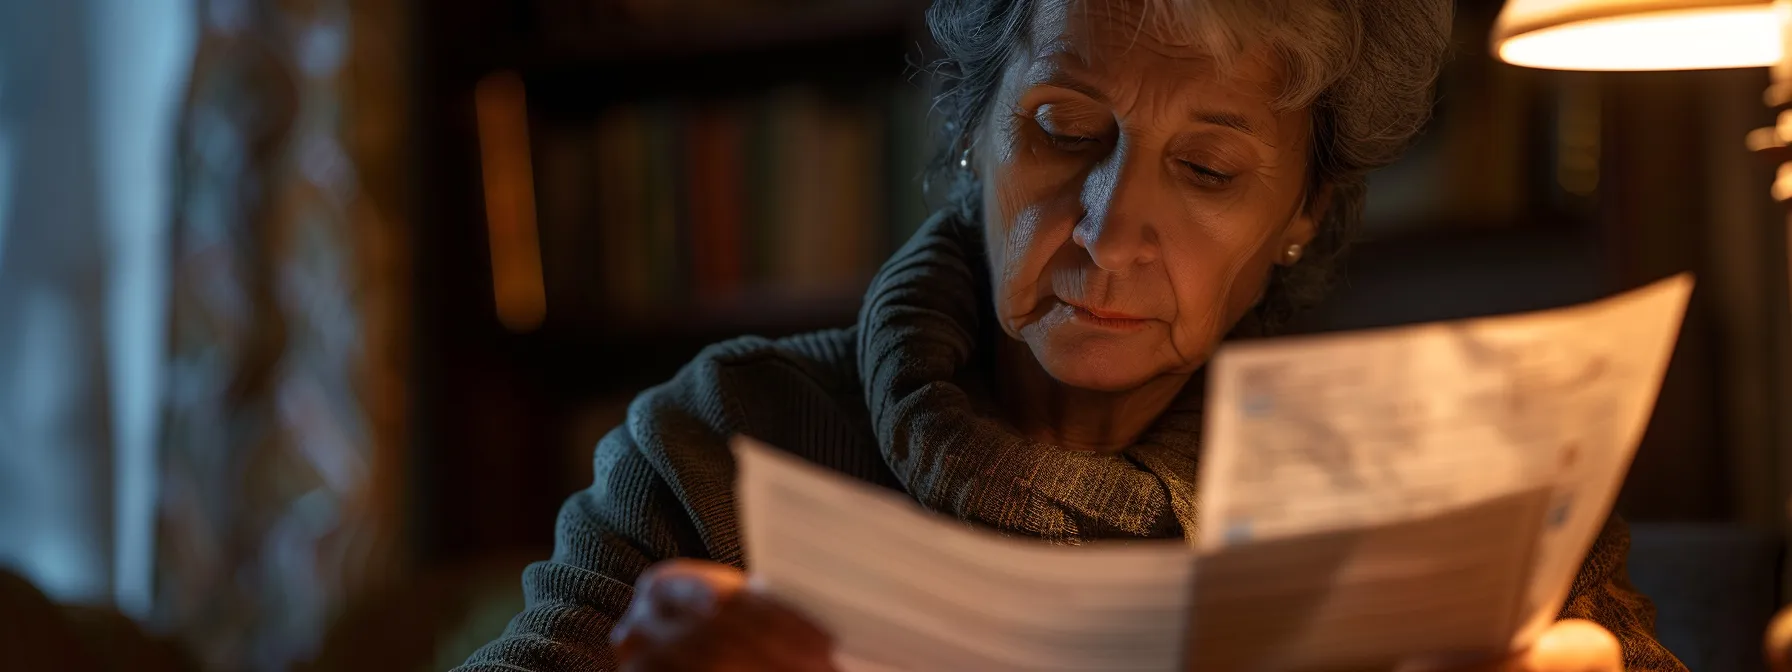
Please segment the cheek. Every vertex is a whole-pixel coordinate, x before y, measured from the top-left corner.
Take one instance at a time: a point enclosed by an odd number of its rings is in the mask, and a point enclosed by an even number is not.
[[[1050,292],[1047,271],[1053,257],[1069,243],[1077,215],[1074,198],[1065,198],[1065,182],[1050,171],[1022,160],[1013,152],[1007,152],[1007,162],[989,166],[981,173],[985,176],[983,200],[985,232],[997,312],[1005,331],[1017,336],[1018,329],[1036,318]]]
[[[1261,300],[1274,265],[1274,252],[1267,244],[1260,253],[1252,257],[1242,266],[1236,279],[1226,297],[1226,317],[1223,331],[1229,332],[1239,320]]]
[[[1191,227],[1186,234],[1166,241],[1166,268],[1176,295],[1177,313],[1172,345],[1179,354],[1190,360],[1202,359],[1255,303],[1263,290],[1273,261],[1269,244],[1277,229],[1273,227],[1216,225]]]

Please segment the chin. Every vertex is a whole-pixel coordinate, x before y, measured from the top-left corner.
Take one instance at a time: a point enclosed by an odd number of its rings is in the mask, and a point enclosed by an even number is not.
[[[1072,342],[1055,342],[1062,339],[1047,338],[1041,343],[1029,343],[1034,355],[1046,372],[1054,379],[1068,386],[1095,391],[1118,392],[1137,388],[1157,377],[1160,372],[1158,367],[1151,364],[1144,349],[1137,345],[1105,339],[1064,339]]]

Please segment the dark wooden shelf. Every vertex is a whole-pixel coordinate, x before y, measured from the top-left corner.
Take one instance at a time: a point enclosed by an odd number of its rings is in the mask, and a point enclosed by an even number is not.
[[[615,24],[584,31],[560,31],[548,37],[513,40],[500,44],[496,52],[518,68],[615,65],[637,65],[654,61],[742,55],[796,47],[850,42],[881,36],[917,31],[926,4],[915,0],[876,0],[869,2],[831,2],[773,13],[745,12],[733,17],[648,23],[643,25]]]
[[[635,392],[667,380],[707,345],[745,334],[773,337],[853,324],[864,283],[823,295],[746,293],[724,300],[686,302],[644,315],[608,314],[576,292],[561,297],[550,284],[546,324],[528,333],[510,333],[494,317],[473,93],[479,79],[507,69],[520,74],[526,86],[530,127],[580,129],[615,105],[694,105],[756,97],[792,85],[845,101],[880,93],[922,61],[924,0],[835,0],[754,2],[766,5],[812,4],[785,14],[773,7],[707,22],[679,15],[677,23],[623,26],[605,0],[442,0],[417,13],[418,68],[415,113],[416,220],[431,223],[414,238],[417,343],[413,374],[416,460],[410,477],[416,512],[410,533],[417,555],[445,565],[502,548],[536,548],[551,541],[552,520],[567,490],[589,482],[589,442],[619,418],[621,409]],[[600,403],[609,403],[607,416],[588,418]]]
[[[796,294],[773,291],[750,291],[722,299],[702,300],[656,314],[636,316],[609,326],[609,332],[629,337],[650,338],[665,336],[726,336],[749,333],[784,334],[850,324],[854,321],[863,291],[855,285],[851,290]]]
[[[755,95],[797,82],[834,92],[849,92],[902,78],[923,56],[916,45],[921,34],[921,7],[908,0],[876,3],[873,9],[819,11],[811,15],[766,18],[684,27],[643,27],[633,30],[608,30],[575,40],[534,40],[501,45],[465,64],[469,78],[508,68],[521,73],[529,89],[531,115],[539,121],[582,121],[598,110],[616,103],[663,98],[725,98]]]
[[[537,375],[539,381],[561,398],[581,399],[662,382],[706,346],[747,334],[775,338],[805,332],[849,326],[855,322],[863,288],[855,285],[848,291],[795,295],[767,292],[746,293],[724,300],[702,302],[670,308],[655,314],[578,315],[575,319],[555,322],[551,306],[547,325],[537,331],[503,338],[512,359]]]
[[[604,18],[562,22],[519,3],[511,6],[477,5],[451,21],[469,37],[452,41],[453,47],[435,51],[441,66],[475,77],[494,70],[515,69],[525,74],[570,71],[613,74],[630,70],[654,71],[666,69],[689,70],[691,65],[746,65],[765,60],[768,69],[790,55],[846,54],[873,45],[886,50],[894,44],[897,58],[917,48],[924,31],[925,0],[840,0],[799,7],[745,11],[707,18],[688,17],[636,22]],[[588,81],[587,86],[604,86],[608,81]],[[829,68],[827,57],[814,64]],[[504,26],[494,31],[491,22]]]

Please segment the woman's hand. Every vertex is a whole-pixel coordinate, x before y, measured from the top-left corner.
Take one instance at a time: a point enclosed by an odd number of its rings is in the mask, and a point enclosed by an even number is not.
[[[830,636],[794,612],[762,596],[744,590],[745,578],[740,571],[721,564],[679,558],[653,566],[640,577],[631,607],[611,633],[611,640],[623,670],[657,671],[662,670],[763,670],[832,671]]]
[[[715,563],[681,559],[658,564],[641,576],[631,608],[611,634],[612,642],[625,670],[790,670],[831,671],[831,641],[827,634],[792,611],[768,599],[744,590],[745,578],[738,570]],[[1619,642],[1610,632],[1590,621],[1569,618],[1552,625],[1529,650],[1493,667],[1483,668],[1487,672],[1623,672]]]
[[[1623,666],[1620,646],[1616,637],[1598,624],[1582,619],[1566,619],[1556,623],[1543,633],[1530,649],[1502,662],[1459,670],[1454,672],[1623,672]]]
[[[1566,619],[1552,625],[1528,651],[1521,655],[1511,668],[1516,672],[1622,672],[1623,666],[1620,644],[1614,635],[1596,623],[1581,619]]]

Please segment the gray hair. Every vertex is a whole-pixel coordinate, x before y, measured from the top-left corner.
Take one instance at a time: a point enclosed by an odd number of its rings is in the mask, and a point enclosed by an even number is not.
[[[1330,199],[1316,235],[1299,264],[1276,268],[1254,316],[1262,329],[1279,327],[1299,308],[1317,300],[1329,286],[1334,270],[1361,223],[1368,173],[1395,160],[1430,118],[1433,83],[1448,51],[1452,9],[1451,0],[1134,0],[1148,3],[1149,18],[1175,38],[1201,46],[1224,64],[1249,47],[1264,45],[1283,62],[1287,78],[1275,104],[1280,109],[1311,107],[1313,122],[1308,193],[1322,186],[1330,188]],[[927,184],[945,187],[946,206],[968,220],[980,220],[980,186],[972,172],[959,166],[958,159],[984,121],[1006,65],[1024,42],[1037,0],[936,0],[927,13],[929,27],[944,56],[934,66],[940,88],[934,110],[943,117]]]

